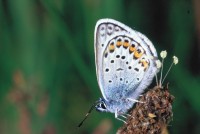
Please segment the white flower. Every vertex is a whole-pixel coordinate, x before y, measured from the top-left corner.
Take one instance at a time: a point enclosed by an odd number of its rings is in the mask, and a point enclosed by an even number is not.
[[[156,66],[157,68],[161,68],[162,64],[160,61],[161,60],[156,60]]]
[[[161,51],[160,56],[162,57],[160,58],[164,58],[162,59],[166,58],[167,55],[167,51],[165,50],[166,51]]]
[[[173,56],[173,62],[175,65],[178,64],[178,58],[175,56]]]

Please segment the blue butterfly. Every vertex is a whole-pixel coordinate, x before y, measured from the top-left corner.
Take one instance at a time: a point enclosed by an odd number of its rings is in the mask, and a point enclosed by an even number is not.
[[[94,32],[95,39],[94,44],[95,52],[96,70],[98,82],[103,97],[98,100],[94,105],[97,111],[114,113],[116,119],[123,121],[119,116],[123,117],[134,104],[136,102],[138,102],[138,98],[151,83],[155,75],[159,70],[156,66],[157,54],[156,50],[150,40],[146,36],[139,32],[134,30],[123,24],[115,20],[111,19],[102,19],[97,22],[95,29],[95,34]],[[90,113],[92,109],[88,112]]]

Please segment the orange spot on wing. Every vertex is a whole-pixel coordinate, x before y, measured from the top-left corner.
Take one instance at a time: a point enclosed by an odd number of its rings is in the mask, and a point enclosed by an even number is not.
[[[126,42],[125,41],[123,45],[124,47],[125,48],[126,48],[130,46],[130,43]]]
[[[144,68],[145,71],[147,69],[149,65],[148,61],[147,61],[143,59],[138,62],[141,63]]]
[[[110,44],[108,49],[109,49],[110,52],[113,52],[115,48],[114,44]]]
[[[131,46],[129,48],[129,52],[131,53],[135,51],[137,49],[135,47]]]
[[[148,62],[144,61],[146,62],[142,62],[142,64],[146,70],[147,66],[148,68]]]
[[[139,58],[144,54],[142,52],[134,51],[134,56],[135,58]]]
[[[119,47],[122,45],[122,41],[117,41],[116,46]]]

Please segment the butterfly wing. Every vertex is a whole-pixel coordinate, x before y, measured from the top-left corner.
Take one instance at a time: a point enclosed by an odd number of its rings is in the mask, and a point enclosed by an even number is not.
[[[149,85],[155,73],[155,66],[153,62],[152,57],[158,57],[155,49],[151,42],[142,34],[136,31],[135,31],[121,23],[117,21],[110,19],[102,19],[97,22],[95,29],[95,51],[96,69],[99,86],[103,95],[104,99],[109,100],[116,100],[126,98],[127,96],[131,96],[135,95],[144,88]],[[139,86],[144,83],[143,80],[147,81],[143,86]],[[148,78],[144,78],[145,75]]]
[[[102,71],[103,65],[102,63],[103,57],[104,52],[107,46],[107,44],[105,44],[110,38],[112,36],[118,33],[125,32],[129,33],[131,29],[122,24],[120,24],[120,27],[117,21],[110,19],[102,19],[98,21],[95,27],[95,31],[94,35],[95,37],[94,41],[95,54],[96,72],[99,86],[101,91],[104,98],[105,99],[107,100],[107,98],[104,91],[104,85],[105,85],[103,81]]]

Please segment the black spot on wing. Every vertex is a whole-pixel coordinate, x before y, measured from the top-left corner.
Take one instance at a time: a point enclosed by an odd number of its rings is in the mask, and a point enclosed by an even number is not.
[[[138,68],[134,68],[135,71],[139,72],[139,69]]]
[[[116,55],[116,58],[120,58],[120,55]]]
[[[118,69],[115,70],[117,71],[122,71],[123,69],[122,68],[118,68]]]
[[[105,71],[108,72],[109,70],[107,67]]]
[[[125,56],[122,56],[121,59],[125,59]]]

